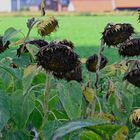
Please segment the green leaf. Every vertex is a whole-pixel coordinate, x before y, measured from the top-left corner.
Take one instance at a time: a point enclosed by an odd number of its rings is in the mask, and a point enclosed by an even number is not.
[[[35,75],[36,75],[37,71],[37,66],[35,65],[30,65],[24,69],[23,76],[23,81],[22,79],[23,87],[23,95],[26,94],[29,89],[31,85]]]
[[[20,32],[22,31],[20,30],[16,30],[15,28],[11,27],[9,28],[5,31],[5,32],[3,36],[3,45],[5,45],[5,43],[16,35]]]
[[[46,121],[43,126],[42,129],[42,135],[45,140],[51,140],[53,134],[56,129],[60,126],[60,122],[56,120],[52,121]]]
[[[138,132],[134,138],[134,140],[140,140],[140,131],[139,134]]]
[[[133,95],[131,93],[127,92],[126,92],[124,93],[123,94],[122,99],[123,105],[124,103],[125,108],[129,114],[131,112],[133,103]]]
[[[15,121],[17,126],[20,128],[24,128],[26,124],[26,123],[28,120],[30,115],[33,111],[35,107],[35,102],[34,95],[33,97],[30,93],[28,96],[23,96],[20,92],[19,90],[17,93],[13,94],[12,98],[11,96],[12,100],[12,115]]]
[[[80,140],[103,140],[102,137],[99,136],[99,135],[92,131],[87,130],[83,131],[80,135]]]
[[[7,137],[3,139],[5,140],[31,140],[29,136],[25,133],[21,131],[17,131],[17,132],[10,133],[6,136]]]
[[[54,132],[54,136],[53,136],[52,140],[58,140],[56,139],[61,138],[66,135],[76,130],[87,127],[91,126],[95,126],[103,124],[108,123],[108,122],[102,120],[96,119],[92,119],[94,120],[86,120],[72,121],[64,125],[59,128]]]
[[[103,138],[107,139],[105,140],[110,140],[114,134],[116,134],[119,130],[124,129],[122,130],[127,130],[129,129],[125,126],[116,125],[108,124],[102,124],[104,125],[95,126],[91,127],[93,126],[86,128],[90,130],[91,130]]]
[[[7,123],[10,118],[10,114],[9,110],[10,110],[9,104],[9,100],[4,94],[0,93],[0,132]]]
[[[79,83],[75,81],[72,81],[66,84],[66,85],[61,87],[61,86],[58,87],[59,93],[59,97],[62,104],[67,114],[71,120],[75,119],[79,119],[81,116],[81,112],[82,112],[81,108],[82,104],[82,97],[83,99],[82,91],[81,87]]]
[[[38,54],[39,48],[34,45],[31,45],[27,44],[26,47],[29,52],[34,59],[35,61],[36,57],[37,52]]]
[[[35,128],[39,129],[42,124],[43,116],[41,112],[39,110],[35,109],[34,109],[32,113],[31,113],[28,121],[30,125],[31,123]]]

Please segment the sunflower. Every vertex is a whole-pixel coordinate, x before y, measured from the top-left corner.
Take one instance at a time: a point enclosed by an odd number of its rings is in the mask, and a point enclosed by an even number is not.
[[[119,50],[119,54],[124,57],[127,56],[127,57],[131,57],[140,55],[140,39],[133,39],[126,41],[126,42],[121,45],[120,44]]]
[[[108,24],[102,34],[103,35],[102,38],[107,45],[110,46],[116,46],[121,43],[122,43],[128,39],[129,39],[130,36],[134,33],[134,29],[131,24],[127,24],[125,23],[123,24],[119,23],[117,24]]]
[[[130,119],[131,123],[138,127],[140,127],[140,109],[135,109],[131,115],[130,114]]]
[[[48,19],[42,20],[37,24],[38,33],[42,36],[45,36],[50,35],[54,30],[55,32],[58,26],[58,21],[53,17],[49,17]]]
[[[52,44],[56,44],[69,46],[72,50],[74,47],[74,45],[72,41],[65,39],[63,40],[54,40],[51,42],[49,43]]]
[[[91,56],[87,59],[86,64],[86,66],[88,70],[88,71],[92,72],[96,72],[96,68],[98,61],[98,56],[99,55],[95,54]],[[101,58],[100,69],[101,69],[105,67],[107,63],[108,62],[106,57],[102,55],[101,54]]]
[[[79,56],[68,46],[60,44],[50,43],[49,45],[41,48],[39,52],[38,52],[36,56],[37,58],[37,63],[38,65],[43,67],[46,71],[51,71],[55,77],[62,79],[68,73],[73,72],[71,71],[76,69],[75,68],[79,65],[80,61],[79,60]]]
[[[4,46],[3,43],[3,38],[4,37],[0,36],[0,53],[4,52],[7,48],[9,48],[10,41],[7,41]]]
[[[136,86],[136,87],[140,87],[140,69],[135,69],[133,70],[132,70],[126,74],[125,75],[123,79],[128,81],[130,83]]]

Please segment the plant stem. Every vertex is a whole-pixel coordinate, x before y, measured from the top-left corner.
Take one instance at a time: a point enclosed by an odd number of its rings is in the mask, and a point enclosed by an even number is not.
[[[49,105],[49,96],[51,85],[51,73],[48,72],[46,76],[46,80],[45,91],[44,96],[45,94],[44,103],[44,117],[42,118],[46,119],[48,117]]]
[[[102,112],[101,105],[98,98],[97,93],[98,83],[100,76],[100,71],[101,57],[102,53],[104,50],[104,42],[101,38],[100,46],[98,54],[98,62],[96,68],[96,78],[94,84],[94,92],[96,99],[95,97],[91,107],[91,115],[95,114],[96,106],[96,102],[97,100],[100,108],[100,112]]]

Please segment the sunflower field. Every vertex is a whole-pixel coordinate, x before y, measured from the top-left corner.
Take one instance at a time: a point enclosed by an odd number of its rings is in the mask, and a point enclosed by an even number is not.
[[[24,36],[17,41],[12,40],[22,31],[11,27],[5,30],[4,34],[0,36],[0,55],[8,50],[12,49],[12,46],[17,46],[16,51],[18,55],[10,57],[5,56],[1,58],[0,63],[0,140],[139,140],[140,138],[140,80],[140,61],[138,57],[140,54],[140,39],[131,23],[108,23],[102,30],[100,43],[98,53],[94,53],[86,59],[82,59],[76,52],[74,43],[70,40],[66,39],[60,39],[48,41],[45,37],[51,35],[52,32],[56,33],[58,29],[61,30],[57,17],[51,16],[44,16],[46,17],[34,18],[28,18],[26,26],[29,30]],[[112,64],[111,65],[107,56],[105,56],[104,52],[105,46],[109,51],[111,47],[122,59]],[[34,28],[41,38],[31,39],[30,34]],[[44,8],[42,6],[42,16],[46,15],[45,14]],[[140,13],[138,10],[138,19],[140,22]]]

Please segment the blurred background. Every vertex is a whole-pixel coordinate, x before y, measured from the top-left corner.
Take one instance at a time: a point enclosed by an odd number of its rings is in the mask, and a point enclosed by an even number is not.
[[[46,9],[53,11],[64,12],[70,11],[77,12],[108,12],[116,10],[136,10],[140,8],[140,0],[46,0]],[[39,11],[40,7],[40,1],[42,0],[1,0],[0,8],[0,12],[7,12],[24,11]]]

